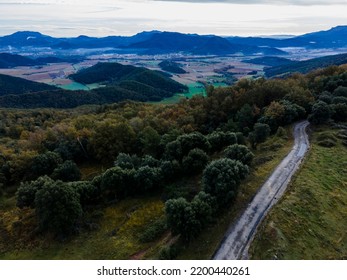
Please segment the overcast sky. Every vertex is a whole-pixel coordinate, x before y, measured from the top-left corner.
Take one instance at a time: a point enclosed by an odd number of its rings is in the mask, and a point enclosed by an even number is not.
[[[216,1],[204,0],[200,1],[186,0],[119,0],[0,0],[0,35],[6,35],[21,30],[38,31],[48,35],[63,37],[69,37],[81,35],[97,36],[118,35],[132,35],[145,30],[177,31],[187,33],[248,36],[249,35],[291,34],[301,34],[314,31],[325,30],[337,25],[347,25],[347,0],[333,0],[329,1],[315,0],[222,0]]]

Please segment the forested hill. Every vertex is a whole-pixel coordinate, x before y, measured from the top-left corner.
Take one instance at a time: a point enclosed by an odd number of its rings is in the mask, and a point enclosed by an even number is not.
[[[0,96],[10,95],[10,94],[14,95],[18,95],[35,92],[49,90],[54,90],[58,89],[56,87],[41,83],[34,82],[27,80],[15,77],[0,74]]]
[[[44,84],[29,81],[4,75],[0,75],[0,107],[9,108],[41,108],[45,107],[56,108],[71,108],[87,104],[103,104],[120,102],[126,100],[131,100],[143,102],[152,101],[159,101],[165,98],[170,97],[177,93],[186,91],[187,87],[169,78],[163,73],[133,66],[127,66],[115,63],[100,63],[71,76],[77,81],[85,84],[98,83],[106,85],[91,91],[71,91],[59,89],[55,87]]]
[[[268,66],[273,67],[291,64],[292,63],[294,63],[295,62],[291,60],[286,58],[270,56],[264,56],[266,57],[261,57],[252,59],[244,60],[243,62],[255,64]]]
[[[266,76],[269,77],[288,75],[295,72],[303,73],[304,74],[309,72],[318,68],[324,68],[333,65],[341,65],[347,63],[347,54],[338,54],[340,55],[335,55],[322,57],[288,64],[270,68],[266,69],[265,72]]]
[[[150,70],[145,68],[128,65],[124,65],[117,63],[99,63],[94,66],[90,67],[70,76],[71,78],[80,83],[86,84],[99,83],[107,85],[118,86],[129,89],[133,89],[142,86],[145,88],[154,90],[158,89],[164,93],[165,92],[170,95],[178,92],[182,92],[186,90],[185,86],[171,79],[161,72]]]

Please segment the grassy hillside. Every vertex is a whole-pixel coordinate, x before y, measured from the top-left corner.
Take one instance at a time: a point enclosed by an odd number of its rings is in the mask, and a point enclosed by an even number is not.
[[[281,76],[288,75],[295,72],[303,73],[304,74],[319,68],[324,68],[333,65],[341,65],[347,63],[347,54],[338,54],[340,55],[327,56],[319,58],[303,61],[292,63],[288,65],[284,65],[270,68],[265,70],[266,77]]]
[[[275,206],[261,226],[251,249],[252,259],[347,259],[347,225],[346,216],[347,208],[346,204],[347,198],[347,147],[343,145],[341,139],[336,140],[339,130],[326,127],[320,127],[313,132],[311,150],[303,166],[292,183],[287,193],[279,204]],[[325,138],[335,139],[337,145],[329,148],[318,145]]]
[[[56,87],[41,83],[34,82],[23,79],[5,75],[0,74],[0,97],[3,96],[12,94],[13,95],[19,95],[34,92],[49,90],[53,90],[57,89]]]

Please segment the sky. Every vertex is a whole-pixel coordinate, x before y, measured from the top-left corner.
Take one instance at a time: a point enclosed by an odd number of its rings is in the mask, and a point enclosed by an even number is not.
[[[326,30],[338,25],[347,25],[347,0],[333,0],[329,1],[317,0],[227,0],[212,1],[208,0],[196,1],[188,0],[86,0],[0,0],[0,35],[7,35],[19,31],[36,31],[56,37],[74,37],[80,35],[85,35],[99,37],[111,35],[133,35],[139,32],[152,30],[171,31],[186,33],[247,36],[287,34],[297,35],[320,30]]]

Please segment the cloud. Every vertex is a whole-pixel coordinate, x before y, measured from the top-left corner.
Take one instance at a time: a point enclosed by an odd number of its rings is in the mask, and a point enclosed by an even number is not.
[[[219,3],[242,4],[261,4],[284,5],[291,5],[304,6],[325,5],[345,5],[347,4],[347,0],[333,0],[329,1],[319,0],[282,0],[278,1],[274,0],[197,0],[199,1],[191,0],[152,0],[150,1],[172,2],[183,2],[200,4],[207,3]]]

